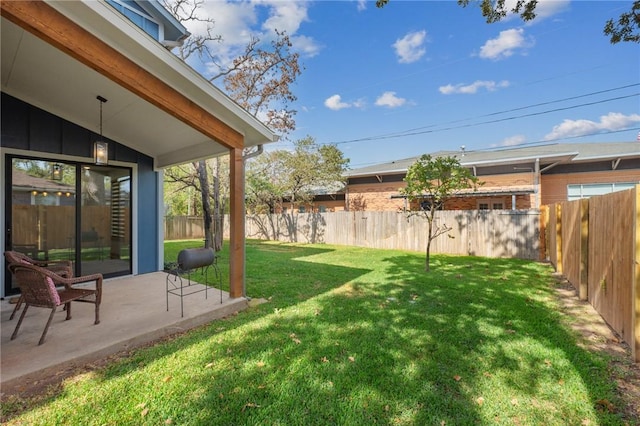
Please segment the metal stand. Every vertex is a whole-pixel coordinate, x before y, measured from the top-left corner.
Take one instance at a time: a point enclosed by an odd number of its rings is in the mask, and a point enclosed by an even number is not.
[[[220,303],[223,304],[223,296],[221,286],[221,274],[215,262],[200,268],[204,270],[205,280],[204,284],[197,283],[193,283],[193,288],[190,276],[192,271],[196,270],[197,268],[187,270],[183,270],[178,265],[174,268],[167,270],[166,283],[166,299],[167,311],[169,311],[169,294],[175,295],[180,297],[181,312],[181,316],[184,317],[183,298],[188,295],[205,292],[205,299],[208,299],[208,276],[209,268],[213,267],[214,277],[220,289]]]

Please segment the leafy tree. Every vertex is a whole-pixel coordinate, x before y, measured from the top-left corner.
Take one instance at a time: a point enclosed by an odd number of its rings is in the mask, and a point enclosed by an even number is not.
[[[539,0],[519,0],[515,1],[499,0],[457,0],[458,4],[463,7],[473,4],[479,3],[482,14],[486,19],[487,23],[492,23],[500,21],[510,13],[519,15],[524,22],[535,19],[536,16],[535,11]],[[640,0],[635,0],[632,4],[630,11],[621,14],[617,20],[609,19],[605,24],[603,31],[605,35],[610,37],[610,43],[615,44],[622,41],[640,43]],[[376,0],[376,7],[381,8],[388,4],[390,0]]]
[[[252,115],[260,119],[274,131],[286,134],[295,128],[295,111],[288,106],[297,99],[291,91],[291,86],[301,73],[298,54],[291,51],[292,44],[285,32],[276,32],[276,36],[269,46],[263,46],[258,38],[252,37],[242,54],[228,66],[216,56],[210,44],[223,42],[222,37],[214,34],[215,20],[201,15],[204,0],[163,0],[164,6],[182,23],[188,25],[192,23],[205,28],[201,33],[189,36],[178,50],[177,54],[184,62],[195,56],[212,72],[203,76],[213,83],[217,80],[221,80],[227,94]],[[197,188],[202,193],[201,202],[205,228],[205,244],[208,248],[215,241],[214,249],[220,250],[222,246],[222,235],[225,201],[224,189],[229,187],[228,174],[220,173],[220,161],[218,158],[215,177],[211,175],[205,159],[191,164],[192,169],[189,173],[168,171],[169,178],[175,181],[181,178],[183,185]],[[212,213],[217,231],[213,236],[211,218]]]
[[[430,256],[431,242],[439,236],[453,229],[443,223],[436,223],[436,212],[445,207],[445,202],[450,199],[471,188],[476,188],[478,184],[478,178],[472,175],[470,171],[462,166],[456,157],[433,157],[429,155],[422,155],[408,170],[405,179],[406,187],[400,190],[408,199],[413,206],[417,204],[418,210],[407,212],[408,216],[419,215],[425,217],[428,223],[427,232],[427,241],[425,271],[430,272]]]
[[[300,205],[311,204],[316,193],[345,185],[344,176],[349,160],[344,158],[342,152],[334,145],[318,145],[312,137],[308,136],[293,143],[295,148],[291,151],[279,150],[266,153],[250,162],[247,173],[247,205],[254,213],[276,213],[284,211],[284,204],[291,205],[291,213],[289,217],[294,224],[295,220],[294,212]],[[271,236],[277,239],[278,232],[275,222],[271,222]]]
[[[640,43],[640,0],[633,1],[632,9],[628,12],[621,14],[617,21],[610,19],[605,23],[604,34],[610,37],[611,44],[619,43],[620,41]]]

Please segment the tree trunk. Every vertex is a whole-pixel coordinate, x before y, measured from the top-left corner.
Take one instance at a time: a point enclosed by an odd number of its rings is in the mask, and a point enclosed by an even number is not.
[[[433,217],[428,217],[428,238],[426,250],[425,271],[428,272],[430,271],[430,251],[431,243],[433,239]]]
[[[204,228],[205,240],[204,244],[205,248],[211,248],[213,243],[212,220],[211,216],[210,193],[208,174],[205,160],[199,160],[197,164],[194,164],[198,171],[198,177],[201,189],[203,213]]]
[[[220,197],[220,160],[218,156],[216,159],[216,175],[214,178],[214,185],[213,200],[214,204],[213,208],[214,224],[214,239],[213,246],[215,251],[218,252],[222,250],[223,238],[223,213],[221,212]]]

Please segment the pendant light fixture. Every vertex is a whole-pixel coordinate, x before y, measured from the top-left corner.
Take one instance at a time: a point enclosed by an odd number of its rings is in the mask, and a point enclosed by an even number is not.
[[[99,127],[100,135],[100,139],[94,142],[94,160],[95,164],[100,165],[104,165],[108,164],[108,143],[102,140],[103,136],[102,134],[103,120],[103,104],[108,101],[103,97],[98,95],[97,99],[100,103],[100,123]]]
[[[51,179],[55,181],[59,181],[62,180],[62,165],[58,163],[53,163],[51,166]]]

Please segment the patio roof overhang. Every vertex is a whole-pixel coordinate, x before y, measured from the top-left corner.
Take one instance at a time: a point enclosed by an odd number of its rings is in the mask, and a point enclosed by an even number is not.
[[[277,136],[181,60],[103,1],[60,1],[56,2],[2,2],[1,43],[2,91],[97,133],[99,129],[99,95],[109,100],[104,106],[103,135],[153,158],[156,169],[228,153],[230,148],[239,149],[256,146],[277,140]]]

